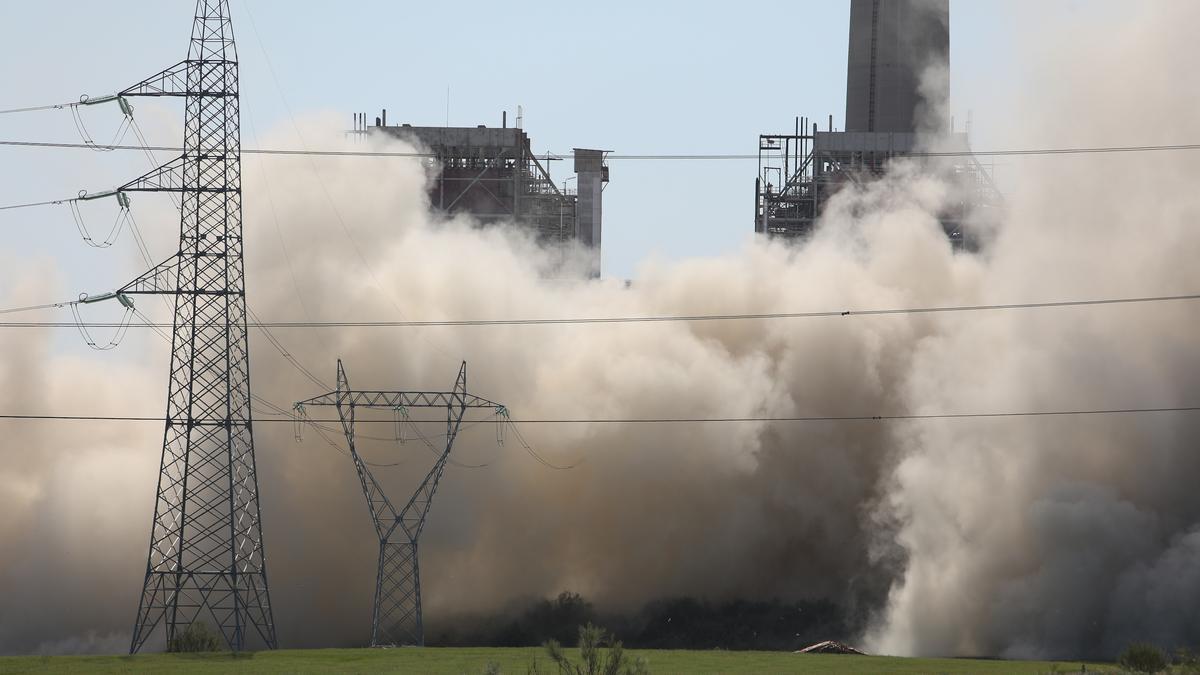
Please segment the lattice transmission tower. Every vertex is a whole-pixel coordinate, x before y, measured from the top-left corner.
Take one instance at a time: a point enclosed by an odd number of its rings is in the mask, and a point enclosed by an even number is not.
[[[379,541],[378,569],[373,611],[371,646],[424,645],[418,550],[419,537],[467,409],[491,409],[501,416],[508,416],[504,405],[467,393],[466,388],[466,362],[462,363],[453,391],[444,392],[351,390],[341,360],[337,363],[337,391],[294,404],[301,420],[307,406],[327,406],[336,407]],[[406,416],[409,409],[446,409],[445,445],[434,464],[402,509],[395,506],[358,452],[355,443],[355,420],[357,408],[390,410]]]
[[[197,0],[188,58],[115,95],[117,99],[139,96],[183,97],[185,102],[183,155],[116,190],[122,192],[172,192],[181,195],[179,252],[107,297],[160,293],[174,298],[174,319],[164,441],[145,577],[129,651],[137,653],[160,625],[169,643],[182,629],[199,620],[211,619],[231,650],[241,650],[255,634],[269,649],[277,646],[264,559],[252,427],[242,233],[238,66],[228,0]]]

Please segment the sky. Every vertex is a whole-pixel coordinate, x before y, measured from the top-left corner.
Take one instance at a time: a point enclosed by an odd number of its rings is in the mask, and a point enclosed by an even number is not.
[[[232,0],[242,79],[243,145],[253,147],[259,134],[295,128],[292,121],[323,113],[350,122],[352,112],[366,112],[371,120],[387,107],[390,123],[498,125],[505,109],[511,121],[521,105],[535,152],[567,152],[574,147],[595,147],[627,154],[680,153],[755,153],[758,134],[790,130],[797,115],[843,123],[849,1],[645,2],[403,3],[363,0],[351,4],[269,0]],[[47,0],[0,3],[0,109],[70,101],[85,92],[93,96],[118,90],[185,57],[192,1],[88,3]],[[606,277],[632,278],[642,262],[715,255],[737,246],[752,234],[752,193],[756,161],[715,162],[614,162],[605,196],[603,270]],[[977,147],[1001,141],[990,103],[1019,77],[1003,54],[1021,41],[1018,16],[1033,4],[1008,0],[958,0],[952,3],[952,109],[960,124],[971,112]],[[40,201],[111,187],[146,170],[144,158],[99,156],[83,151],[0,148],[0,204]],[[0,213],[0,225],[31,254],[80,261],[72,268],[90,268],[64,207],[46,210]],[[74,141],[79,139],[67,111],[0,116],[0,139]],[[136,113],[152,144],[176,145],[177,106],[142,99]],[[98,141],[109,137],[119,121],[113,108],[85,110],[85,118]],[[570,176],[566,161],[552,168],[559,182]],[[1059,0],[1058,11],[1077,11],[1081,2]],[[307,147],[319,147],[322,139],[303,139]]]

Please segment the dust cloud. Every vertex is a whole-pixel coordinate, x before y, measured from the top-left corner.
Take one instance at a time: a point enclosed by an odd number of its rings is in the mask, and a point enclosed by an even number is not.
[[[897,654],[1048,656],[1110,655],[1135,638],[1172,646],[1199,643],[1194,600],[1200,591],[1199,419],[1188,412],[1074,417],[841,422],[646,425],[526,425],[522,432],[548,461],[579,466],[558,472],[533,461],[512,439],[500,448],[488,424],[465,430],[455,459],[444,480],[422,541],[423,602],[430,622],[570,590],[616,612],[662,597],[830,599],[839,605],[869,650]],[[755,240],[721,257],[644,264],[633,281],[579,281],[519,230],[431,217],[425,195],[427,169],[415,158],[244,157],[249,304],[262,320],[463,319],[794,312],[1179,294],[1200,290],[1200,192],[1193,187],[1200,155],[1161,152],[1022,159],[1006,194],[1008,210],[979,253],[953,252],[936,217],[953,190],[917,165],[898,163],[883,179],[835,198],[813,238],[801,246]],[[1069,309],[765,321],[490,327],[278,329],[275,337],[328,386],[339,356],[359,388],[450,388],[461,358],[469,362],[469,390],[507,405],[516,418],[780,417],[1168,407],[1200,403],[1195,310],[1187,302]],[[162,428],[153,424],[0,422],[5,451],[0,482],[0,652],[121,651],[141,582]],[[1142,2],[1116,24],[1077,16],[1072,40],[1031,39],[1028,90],[1009,133],[1024,146],[1180,143],[1199,137],[1200,77],[1185,59],[1200,6]],[[278,630],[284,646],[361,644],[368,633],[376,547],[351,462],[309,428],[297,444],[291,424],[260,406],[256,438],[268,567]],[[144,330],[121,349],[99,355],[66,348],[49,330],[0,331],[0,402],[5,410],[154,414],[162,408],[166,345]],[[364,450],[384,484],[401,494],[426,471],[433,456],[419,441],[389,442],[390,424],[378,424]],[[255,394],[282,408],[322,391],[252,331]],[[0,270],[3,306],[40,302],[50,262],[6,260]],[[338,118],[313,118],[303,123],[310,144],[342,143]],[[289,128],[262,145],[291,144]]]

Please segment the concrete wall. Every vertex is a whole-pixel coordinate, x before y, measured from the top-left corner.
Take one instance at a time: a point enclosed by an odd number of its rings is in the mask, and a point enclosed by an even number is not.
[[[602,233],[602,190],[608,176],[603,163],[603,152],[599,150],[574,149],[574,170],[577,176],[576,233],[578,241],[592,250],[592,267],[589,276],[600,277]]]

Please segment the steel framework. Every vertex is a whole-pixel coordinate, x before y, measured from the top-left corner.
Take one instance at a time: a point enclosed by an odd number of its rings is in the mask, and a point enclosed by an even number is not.
[[[837,132],[832,130],[832,119],[828,132],[802,118],[796,118],[795,133],[759,135],[759,171],[755,186],[755,232],[773,237],[802,238],[810,235],[827,201],[845,185],[862,186],[882,175],[891,160],[904,158],[919,165],[924,170],[943,177],[955,188],[954,196],[939,215],[945,233],[955,247],[974,250],[979,244],[963,224],[969,218],[981,218],[1003,205],[1003,199],[993,180],[993,167],[982,164],[969,150],[968,135],[961,133],[944,134],[939,140],[940,144],[955,151],[958,156],[926,157],[918,152],[918,135],[914,133]]]
[[[277,645],[266,575],[253,441],[243,261],[238,68],[228,0],[197,0],[188,58],[119,93],[118,97],[149,96],[183,97],[185,101],[184,151],[182,156],[119,188],[117,192],[171,192],[181,194],[179,252],[118,290],[115,295],[162,294],[174,297],[174,321],[164,440],[144,582],[129,652],[138,652],[161,624],[169,645],[181,628],[210,616],[231,650],[240,651],[254,634],[270,649]]]
[[[337,364],[337,390],[295,404],[298,415],[302,417],[307,406],[327,406],[336,407],[380,545],[372,622],[371,646],[424,645],[418,553],[418,542],[435,494],[467,409],[492,408],[503,415],[504,406],[466,392],[466,362],[462,363],[453,390],[448,392],[356,391],[350,389],[343,365],[340,359]],[[355,412],[357,408],[381,409],[405,412],[410,409],[446,409],[446,444],[434,464],[402,509],[395,506],[358,452],[355,443]]]

